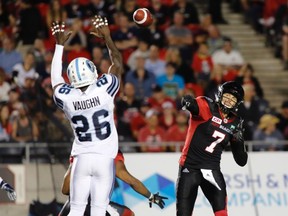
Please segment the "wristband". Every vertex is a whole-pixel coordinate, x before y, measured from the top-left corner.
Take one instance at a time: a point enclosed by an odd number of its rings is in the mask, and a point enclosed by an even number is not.
[[[148,199],[151,200],[149,199],[153,199],[153,197],[154,197],[152,193],[151,193]]]

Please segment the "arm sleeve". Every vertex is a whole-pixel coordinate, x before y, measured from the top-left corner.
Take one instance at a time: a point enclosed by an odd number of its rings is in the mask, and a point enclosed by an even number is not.
[[[242,166],[242,167],[246,165],[248,159],[248,155],[246,151],[246,147],[245,146],[244,141],[234,140],[232,141],[231,142],[231,148],[235,162],[240,166]]]
[[[62,58],[64,46],[56,44],[55,50],[52,61],[51,66],[51,78],[52,88],[54,89],[56,85],[63,83],[65,83],[65,82],[62,76]]]

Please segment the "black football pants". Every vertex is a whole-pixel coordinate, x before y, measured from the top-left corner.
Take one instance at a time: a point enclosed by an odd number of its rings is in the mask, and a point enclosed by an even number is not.
[[[221,189],[220,191],[217,187],[205,179],[203,177],[200,169],[189,169],[180,166],[179,169],[177,184],[176,200],[177,216],[191,216],[193,211],[198,191],[198,187],[200,186],[204,194],[209,201],[213,209],[213,212],[224,211],[226,208],[227,201],[226,198],[227,197],[226,186],[223,175],[220,170],[213,170],[212,173],[215,180]]]

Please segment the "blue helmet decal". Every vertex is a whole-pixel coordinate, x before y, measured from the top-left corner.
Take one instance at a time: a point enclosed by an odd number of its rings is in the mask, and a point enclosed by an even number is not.
[[[75,61],[76,69],[76,73],[78,77],[79,80],[81,81],[82,80],[80,75],[79,68],[79,60],[80,59],[76,58],[76,63]]]
[[[92,71],[93,74],[95,72],[95,68],[93,64],[90,60],[87,59],[86,62],[87,67],[91,70],[89,71]]]

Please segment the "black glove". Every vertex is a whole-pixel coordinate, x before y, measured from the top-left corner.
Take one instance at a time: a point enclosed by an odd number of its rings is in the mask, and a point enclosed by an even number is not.
[[[244,120],[240,120],[240,122],[237,126],[235,131],[237,132],[233,134],[233,141],[239,142],[243,143],[244,141],[244,133],[245,129],[243,128],[243,124]]]
[[[190,95],[186,95],[182,97],[181,102],[182,109],[192,110],[191,109],[192,105],[194,101],[194,98]]]
[[[2,181],[0,184],[1,189],[5,190],[7,193],[8,198],[12,201],[16,200],[16,191],[15,193],[14,188],[3,180]]]
[[[149,197],[149,204],[150,208],[152,207],[152,203],[154,203],[158,205],[161,209],[163,209],[165,205],[165,201],[164,203],[163,199],[169,199],[166,197],[160,196],[158,191],[155,195],[154,193],[150,199]]]

